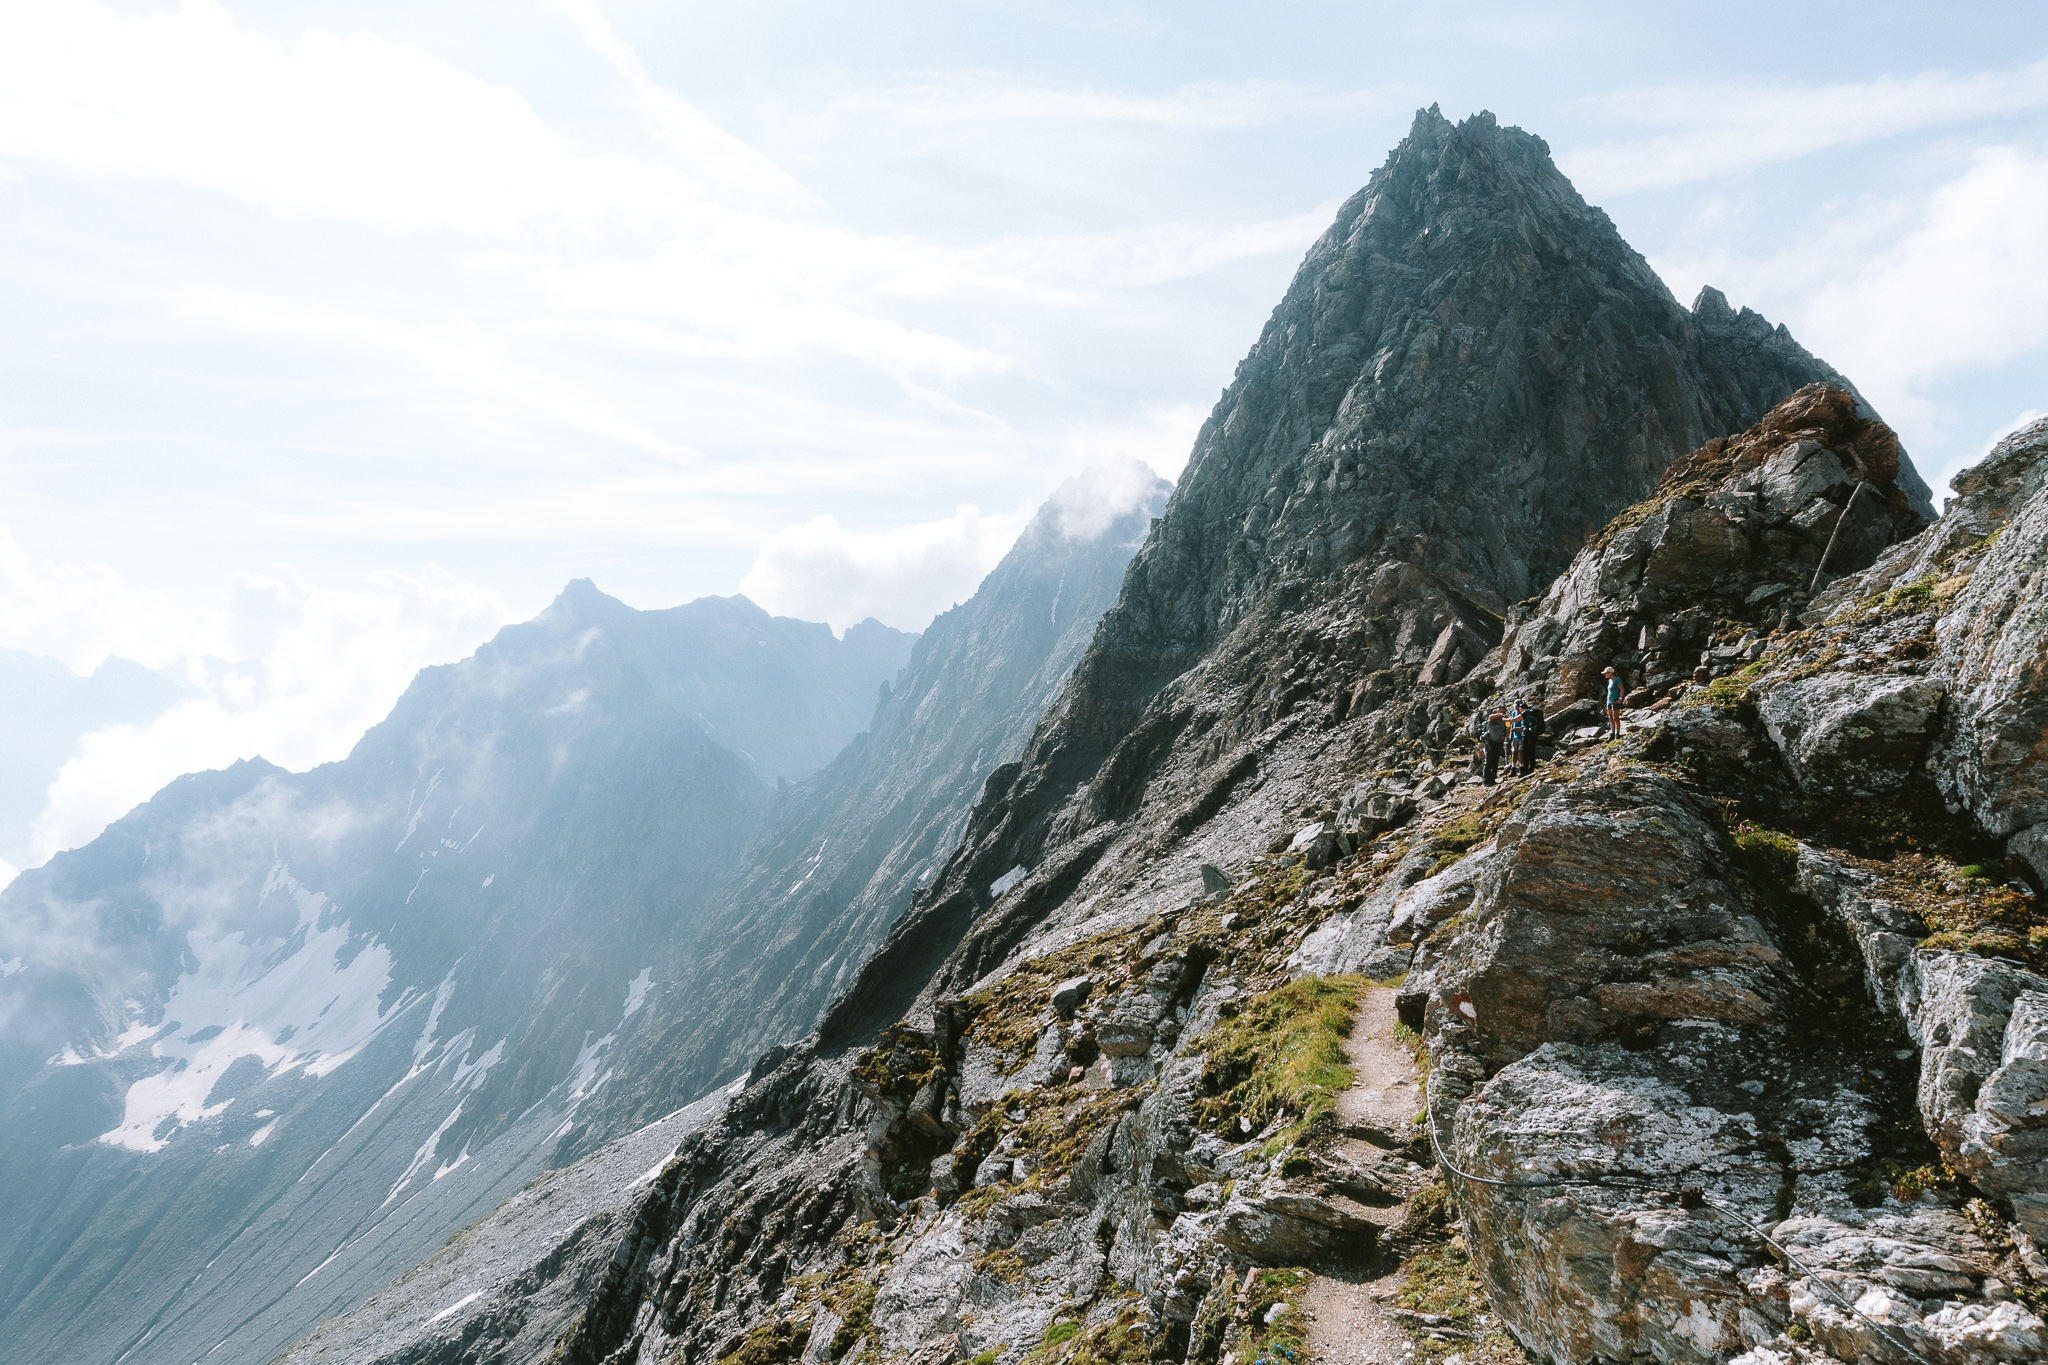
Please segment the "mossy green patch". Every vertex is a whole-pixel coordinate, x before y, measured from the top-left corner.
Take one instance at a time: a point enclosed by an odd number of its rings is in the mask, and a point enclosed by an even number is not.
[[[1749,703],[1749,690],[1765,671],[1766,661],[1759,660],[1687,694],[1677,704],[1683,707],[1711,707],[1726,714],[1740,714]]]
[[[1059,982],[1085,974],[1096,978],[1096,992],[1116,989],[1135,969],[1135,953],[1145,939],[1162,931],[1165,925],[1156,921],[1137,930],[1117,930],[1094,935],[1056,953],[1025,962],[990,987],[954,1002],[955,1009],[972,1018],[965,1035],[1013,1058],[1017,1068],[1026,1063],[1036,1038],[1038,1017],[1049,1002],[1051,990]]]
[[[1021,1186],[1027,1191],[1044,1187],[1069,1171],[1098,1133],[1123,1113],[1136,1108],[1155,1086],[1150,1083],[1079,1100],[1058,1092],[1042,1091],[1035,1095],[1014,1139],[1015,1150],[1030,1153],[1039,1164]]]
[[[987,1252],[973,1263],[975,1273],[987,1275],[1013,1285],[1024,1283],[1027,1268],[1021,1257],[1014,1248],[1006,1247]]]
[[[789,1319],[777,1318],[760,1324],[749,1333],[739,1348],[721,1359],[718,1365],[787,1365],[801,1356],[805,1337]]]
[[[1877,598],[1874,603],[1879,609],[1888,613],[1921,608],[1932,600],[1939,575],[1929,574],[1911,582],[1893,587],[1890,591]]]
[[[1113,1306],[1094,1326],[1064,1318],[1049,1325],[1043,1340],[1025,1359],[1033,1364],[1057,1362],[1073,1365],[1151,1365],[1152,1351],[1144,1329],[1143,1301],[1131,1295]]]
[[[1283,1113],[1290,1119],[1282,1136],[1287,1143],[1297,1140],[1333,1116],[1336,1099],[1352,1082],[1341,1046],[1352,1026],[1365,979],[1355,976],[1306,977],[1243,1002],[1233,1017],[1223,1020],[1197,1043],[1207,1056],[1202,1080],[1204,1095],[1195,1105],[1199,1122],[1208,1127],[1235,1125],[1237,1134],[1259,1132]]]
[[[1247,1332],[1237,1351],[1238,1358],[1252,1365],[1301,1365],[1308,1358],[1305,1341],[1306,1319],[1299,1306],[1299,1298],[1313,1277],[1301,1267],[1258,1270],[1246,1292]]]
[[[1460,1342],[1444,1341],[1423,1334],[1414,1338],[1416,1362],[1437,1362],[1459,1354],[1468,1365],[1519,1365],[1528,1358],[1493,1316],[1461,1236],[1454,1235],[1418,1246],[1403,1258],[1405,1273],[1399,1296],[1402,1305],[1414,1311],[1444,1317],[1468,1339]]]
[[[1910,1169],[1901,1169],[1897,1163],[1890,1163],[1890,1186],[1892,1194],[1901,1201],[1910,1201],[1922,1193],[1933,1190],[1955,1191],[1967,1183],[1965,1177],[1948,1164],[1945,1159]]]
[[[1796,867],[1799,851],[1799,843],[1787,834],[1742,821],[1730,833],[1739,854],[1755,869],[1788,876]]]
[[[945,1062],[928,1035],[902,1022],[885,1028],[875,1046],[863,1052],[853,1067],[852,1080],[873,1096],[909,1100],[925,1084],[946,1074]]]
[[[1953,867],[1934,855],[1914,854],[1882,863],[1886,891],[1920,915],[1930,933],[1921,946],[1991,957],[2004,957],[2036,966],[2048,966],[2048,909],[2039,897],[2029,896],[2019,886],[1993,879],[1994,869],[1980,863]]]

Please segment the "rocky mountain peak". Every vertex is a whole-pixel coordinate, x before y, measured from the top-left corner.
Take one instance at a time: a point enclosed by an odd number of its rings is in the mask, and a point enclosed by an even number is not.
[[[1686,311],[1601,211],[1587,204],[1557,168],[1542,140],[1481,113],[1456,124],[1429,110],[1317,241],[1203,428],[1167,510],[1132,563],[1121,596],[1014,771],[998,773],[959,853],[927,897],[933,913],[962,928],[1011,867],[1047,869],[944,977],[954,989],[992,967],[1043,906],[1062,901],[1115,846],[1158,856],[1257,770],[1265,733],[1292,713],[1310,730],[1377,710],[1415,683],[1438,687],[1461,678],[1500,640],[1507,606],[1547,584],[1610,518],[1651,491],[1675,456],[1750,425],[1802,385],[1848,382],[1755,314]],[[882,966],[847,1001],[862,1017],[889,970]],[[1330,707],[1320,721],[1300,715],[1312,698]]]

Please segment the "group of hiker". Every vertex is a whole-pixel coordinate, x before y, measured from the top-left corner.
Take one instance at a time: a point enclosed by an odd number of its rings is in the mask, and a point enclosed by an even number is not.
[[[1507,759],[1510,775],[1521,776],[1534,772],[1538,745],[1545,734],[1545,716],[1530,698],[1517,698],[1505,709],[1497,708],[1475,719],[1475,732],[1480,744],[1484,783],[1495,784],[1503,755]],[[1620,739],[1624,688],[1616,669],[1610,666],[1604,670],[1604,700],[1608,738]]]

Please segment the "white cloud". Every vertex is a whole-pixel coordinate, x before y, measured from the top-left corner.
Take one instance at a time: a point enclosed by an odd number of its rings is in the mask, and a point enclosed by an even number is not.
[[[549,360],[561,343],[628,347],[668,360],[763,359],[816,348],[873,366],[909,385],[1001,370],[1010,358],[929,327],[885,316],[887,301],[995,294],[1060,302],[1062,288],[1180,279],[1237,259],[1305,245],[1327,212],[1241,226],[1167,226],[1099,235],[1027,236],[969,248],[839,228],[816,218],[813,198],[766,158],[650,78],[588,0],[554,0],[614,73],[651,146],[649,155],[580,151],[509,87],[492,84],[410,44],[311,29],[289,45],[241,25],[214,0],[127,17],[87,0],[53,0],[13,14],[0,30],[0,155],[72,173],[200,186],[285,218],[326,219],[409,236],[455,233],[462,269],[508,289],[496,325],[475,315],[377,316],[323,297],[267,296],[204,279],[178,281],[164,296],[185,318],[244,333],[383,350],[444,380],[643,448],[672,454],[682,445],[559,381]],[[1072,109],[1090,117],[1133,117],[1214,127],[1306,113],[1339,99],[1272,83],[1191,87],[1159,97],[1039,90],[970,94],[994,110]]]
[[[768,535],[739,590],[771,613],[830,622],[837,630],[870,616],[902,629],[923,630],[934,615],[968,598],[1013,545],[1036,511],[1030,502],[1007,514],[987,515],[965,504],[949,518],[869,531],[849,529],[827,514]],[[1136,424],[1073,428],[1059,443],[1058,464],[1085,467],[1059,485],[1046,500],[1066,536],[1092,539],[1152,492],[1161,464],[1176,470],[1184,462],[1201,414],[1193,408],[1170,408]]]
[[[859,93],[835,101],[833,114],[888,117],[921,123],[973,123],[1030,121],[1129,123],[1205,131],[1245,129],[1308,119],[1327,119],[1398,108],[1403,98],[1381,90],[1328,91],[1293,83],[1258,79],[1187,83],[1157,94],[1036,82],[1018,82],[998,72],[956,72],[919,84]]]
[[[185,676],[200,693],[143,726],[117,726],[85,737],[76,756],[61,769],[30,835],[38,860],[93,839],[104,826],[184,772],[215,768],[258,755],[287,768],[302,769],[343,757],[367,728],[384,717],[419,668],[464,657],[503,623],[507,611],[494,594],[431,566],[417,577],[390,572],[369,575],[360,588],[338,589],[311,584],[283,565],[270,574],[236,574],[222,603],[210,611],[150,623],[123,616],[123,611],[162,613],[160,602],[113,579],[80,628],[95,643],[172,636],[189,654]],[[5,596],[11,600],[45,582],[67,582],[82,577],[78,566],[41,564],[17,552],[11,564],[34,575],[11,575]],[[0,642],[52,654],[48,640],[0,629]]]
[[[0,524],[0,645],[58,659],[80,674],[89,674],[110,654],[116,653],[154,667],[170,663],[190,652],[190,635],[182,614],[156,589],[132,586],[108,564],[47,561],[24,552],[7,524]]]
[[[1143,462],[1156,476],[1176,482],[1188,459],[1208,409],[1191,404],[1157,408],[1135,422],[1071,427],[1058,442],[1067,466],[1100,466],[1113,469],[1129,461]]]
[[[969,597],[1016,540],[1033,513],[1028,504],[1008,514],[985,515],[972,505],[960,505],[954,517],[873,531],[851,530],[827,514],[770,535],[740,586],[741,592],[771,613],[828,622],[839,630],[870,616],[899,628],[921,630],[939,612]]]
[[[1963,417],[1950,396],[1956,383],[2048,351],[2048,257],[2040,251],[2041,223],[2048,220],[2048,150],[2011,146],[1981,149],[1961,172],[1930,190],[1821,202],[1768,238],[1735,237],[1711,214],[1690,247],[1656,259],[1658,270],[1687,296],[1701,283],[1713,283],[1789,328],[1800,342],[1850,377],[1901,435],[1931,487],[1940,490],[1958,469],[1982,456],[1975,420]]]
[[[1938,189],[1899,240],[1846,272],[1830,272],[1810,307],[1817,316],[1831,320],[1824,338],[1849,373],[1916,389],[1966,369],[2001,363],[2048,344],[2048,259],[2042,251],[2043,224],[2048,222],[2048,154],[2003,146],[1978,152],[1966,173]]]
[[[183,0],[179,8],[126,16],[87,0],[45,0],[10,10],[0,48],[0,153],[101,176],[178,181],[215,190],[285,216],[313,216],[360,223],[388,232],[451,231],[494,239],[540,225],[583,229],[659,224],[711,193],[774,200],[794,195],[792,183],[734,139],[700,119],[691,125],[669,110],[667,157],[659,164],[616,153],[581,154],[510,88],[491,84],[409,44],[310,29],[291,47],[238,23],[216,0]]]
[[[1832,85],[1691,83],[1625,90],[1590,101],[1600,124],[1670,129],[1653,135],[1579,146],[1559,156],[1560,164],[1588,198],[1669,187],[1923,129],[2048,107],[2048,60],[2020,68],[1961,76],[1939,71]]]
[[[1090,467],[1061,484],[1046,501],[1062,535],[1070,539],[1092,540],[1101,536],[1117,519],[1134,510],[1154,492],[1160,477],[1147,465],[1135,459],[1106,461]]]

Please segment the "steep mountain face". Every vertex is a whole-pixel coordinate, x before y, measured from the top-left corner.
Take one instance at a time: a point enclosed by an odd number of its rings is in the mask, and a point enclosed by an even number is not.
[[[829,1027],[875,1028],[904,1011],[911,993],[960,990],[989,970],[1046,914],[1150,883],[1185,885],[1203,856],[1201,831],[1254,775],[1328,764],[1332,727],[1382,742],[1391,727],[1412,738],[1443,710],[1409,690],[1454,682],[1500,639],[1505,607],[1561,570],[1588,535],[1648,490],[1674,456],[1749,425],[1803,383],[1843,380],[1779,329],[1707,292],[1689,313],[1551,163],[1542,141],[1481,114],[1454,127],[1431,110],[1311,250],[1293,284],[1199,436],[1186,473],[1089,650],[1016,768],[1000,773],[956,857],[903,930],[903,942],[963,941],[936,981],[880,961]],[[1912,508],[1932,512],[1908,460],[1899,484]],[[1020,864],[1030,872],[998,905],[990,884]]]
[[[1091,470],[1058,488],[971,600],[934,620],[862,733],[822,773],[779,794],[737,862],[737,872],[694,938],[679,950],[672,981],[616,1064],[618,1077],[589,1113],[594,1132],[615,1132],[638,1125],[742,1071],[763,1051],[802,1038],[956,846],[989,771],[1015,759],[1114,600],[1126,566],[1163,506],[1170,487],[1136,462]]]
[[[350,1362],[453,1348],[491,1358],[524,1359],[536,1342],[551,1342],[604,1280],[622,1226],[633,1229],[648,1177],[624,1191],[605,1174],[634,1163],[611,1153],[649,1133],[667,1133],[662,1155],[677,1144],[671,1118],[649,1119],[746,1069],[748,1058],[765,1047],[773,1058],[809,1029],[841,979],[887,931],[923,875],[950,851],[991,766],[1014,756],[1083,649],[1167,489],[1143,467],[1095,470],[1060,487],[970,601],[936,619],[876,709],[869,729],[818,775],[780,791],[738,857],[738,869],[697,933],[676,945],[654,976],[665,984],[609,1063],[611,1078],[558,1134],[553,1160],[572,1155],[608,1134],[631,1133],[550,1177],[549,1190],[570,1189],[591,1211],[578,1222],[538,1217],[539,1200],[511,1204],[466,1231],[459,1247],[332,1323],[294,1351],[296,1360]]]
[[[1430,1042],[1432,1111],[1450,1160],[1471,1174],[1453,1180],[1480,1279],[1517,1339],[1546,1359],[2019,1361],[2048,1352],[2048,956],[2043,866],[2032,862],[2042,764],[2011,737],[2037,733],[2048,686],[2035,666],[2048,642],[2034,587],[2048,559],[2048,423],[2017,433],[1954,485],[1960,496],[1933,528],[1886,548],[1889,432],[1851,417],[1846,395],[1806,391],[1738,439],[1697,452],[1554,586],[1524,629],[1581,628],[1634,611],[1653,588],[1671,619],[1642,632],[1645,668],[1684,650],[1699,674],[1638,692],[1627,741],[1493,797],[1495,827],[1450,873],[1461,895],[1407,894],[1438,908],[1420,927],[1361,912],[1322,929],[1325,957],[1414,943],[1402,1000]],[[1868,565],[1783,612],[1788,557],[1766,546],[1807,509],[1838,525]],[[1859,475],[1881,509],[1862,521],[1846,496]],[[1672,639],[1667,625],[1705,619],[1704,639]],[[1735,535],[1692,535],[1721,512]]]
[[[0,650],[0,860],[18,869],[35,863],[30,838],[34,821],[45,807],[48,790],[64,763],[75,756],[83,736],[117,725],[142,725],[154,719],[187,694],[187,690],[169,678],[125,659],[107,658],[88,676],[81,677],[57,660],[14,650]]]
[[[232,1340],[219,1359],[263,1360],[323,1318],[349,1307],[518,1188],[609,1078],[615,1046],[670,982],[655,976],[666,945],[690,936],[774,793],[764,778],[803,776],[845,744],[914,638],[870,623],[836,640],[826,627],[772,618],[742,599],[708,599],[666,612],[636,613],[580,581],[535,621],[508,629],[464,663],[427,670],[345,761],[296,775],[257,761],[181,779],[87,845],[21,877],[0,896],[0,958],[20,965],[0,983],[0,1182],[14,1195],[0,1214],[0,1334],[27,1359],[195,1359]]]
[[[1362,1231],[1344,1207],[1293,1189],[1268,1144],[1279,1128],[1198,1135],[1242,1074],[1210,1074],[1207,1034],[1290,977],[1324,971],[1287,960],[1308,933],[1360,904],[1394,866],[1412,883],[1444,850],[1364,861],[1312,894],[1302,876],[1446,797],[1456,774],[1440,769],[1475,701],[1496,689],[1508,605],[1568,566],[1585,539],[1650,491],[1675,455],[1755,422],[1796,388],[1841,379],[1776,329],[1707,292],[1689,313],[1553,168],[1540,141],[1481,115],[1454,128],[1431,111],[1323,237],[1199,438],[1193,459],[1083,657],[1018,758],[990,776],[956,850],[804,1042],[765,1053],[721,1120],[681,1143],[553,1348],[563,1360],[824,1360],[1074,1351],[1214,1362],[1238,1335],[1228,1298],[1252,1267],[1294,1264]],[[320,1359],[502,1360],[504,1335],[426,1333],[393,1355],[326,1353]],[[1911,532],[1930,508],[1907,460],[1887,472],[1887,534]],[[1238,1180],[1264,1181],[1255,1205],[1189,1222]],[[561,1255],[561,1274],[589,1274],[589,1250]],[[1043,1336],[1062,1312],[1078,1330]],[[1367,969],[1401,970],[1376,949]]]

